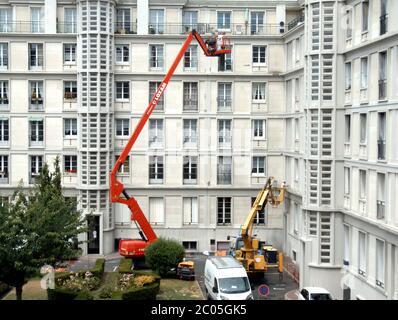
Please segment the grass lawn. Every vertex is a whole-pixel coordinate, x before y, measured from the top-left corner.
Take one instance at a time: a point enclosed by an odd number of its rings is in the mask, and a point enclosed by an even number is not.
[[[41,288],[40,283],[40,279],[32,279],[28,281],[28,283],[23,286],[22,299],[25,300],[47,300],[47,291]],[[3,299],[4,300],[16,300],[16,296],[15,289],[14,287]]]
[[[157,300],[202,300],[203,298],[202,293],[197,281],[190,281],[175,279],[162,279],[160,283],[160,291],[157,296]]]

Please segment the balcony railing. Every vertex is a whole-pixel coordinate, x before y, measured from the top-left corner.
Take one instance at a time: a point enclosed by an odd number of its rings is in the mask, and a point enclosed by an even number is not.
[[[385,160],[386,158],[386,140],[379,139],[378,142],[378,160]]]
[[[386,79],[382,79],[380,80],[379,81],[379,100],[385,100],[387,97],[387,81]]]
[[[11,22],[5,23],[0,26],[0,33],[43,33],[45,32],[44,23],[40,23],[29,21],[15,21]]]
[[[218,31],[222,31],[229,35],[279,35],[284,33],[286,27],[282,27],[276,24],[254,24],[252,25],[248,23],[236,24],[231,24],[227,27],[223,26],[218,26],[215,22],[214,24],[208,23],[184,24],[175,24],[171,23],[159,24],[153,24],[149,23],[148,28],[148,34],[178,34],[183,35],[187,34],[194,29],[201,34],[206,34]],[[115,34],[137,34],[137,29],[136,24],[120,23],[121,24],[115,23]]]
[[[388,16],[389,15],[385,14],[381,16],[380,17],[380,35],[383,35],[387,33],[388,31]]]
[[[70,33],[72,34],[77,33],[77,25],[76,23],[60,22],[58,23],[57,24],[57,33]]]
[[[379,200],[377,200],[377,219],[384,219],[385,217],[385,201]]]
[[[303,13],[301,14],[294,19],[290,21],[287,25],[287,29],[288,31],[294,28],[300,24],[304,23],[304,21],[305,17]]]

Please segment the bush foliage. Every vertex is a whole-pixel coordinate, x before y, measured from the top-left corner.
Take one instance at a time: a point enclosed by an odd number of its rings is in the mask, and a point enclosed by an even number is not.
[[[182,262],[185,255],[185,251],[182,245],[178,242],[174,240],[168,239],[160,238],[154,242],[147,247],[145,251],[145,255],[146,263],[156,272],[162,277],[166,275],[169,270],[177,267],[178,263]]]
[[[132,259],[121,258],[119,265],[119,273],[131,273],[132,271],[132,263],[133,263]]]

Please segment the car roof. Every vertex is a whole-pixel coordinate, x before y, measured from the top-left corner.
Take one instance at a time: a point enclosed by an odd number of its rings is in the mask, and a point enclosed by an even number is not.
[[[208,258],[216,267],[218,269],[241,268],[242,268],[242,264],[238,261],[232,257],[228,256],[224,257],[218,256],[216,257],[212,257]]]
[[[323,288],[319,287],[304,287],[303,289],[307,290],[310,294],[315,293],[326,294],[330,294],[330,292]]]

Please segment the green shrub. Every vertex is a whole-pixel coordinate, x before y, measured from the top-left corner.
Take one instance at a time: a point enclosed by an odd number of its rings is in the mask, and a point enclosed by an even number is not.
[[[156,296],[159,292],[159,287],[160,287],[159,283],[155,282],[156,283],[149,284],[142,287],[134,287],[128,290],[121,293],[121,299],[124,300],[155,300]]]
[[[94,296],[88,291],[84,290],[82,292],[81,290],[75,298],[75,300],[94,300]]]
[[[55,289],[47,289],[47,292],[48,300],[74,300],[78,294],[78,292],[68,289],[56,286]]]
[[[108,287],[104,287],[100,290],[99,294],[99,298],[104,299],[108,299],[112,298],[112,288]]]
[[[165,276],[170,269],[176,268],[178,264],[183,260],[185,253],[183,246],[178,242],[174,240],[168,239],[160,238],[152,243],[146,248],[145,253],[145,258],[146,262],[151,268],[161,276]]]
[[[105,259],[101,258],[99,259],[97,259],[94,267],[89,271],[96,277],[101,278],[103,274],[105,266]]]
[[[133,263],[132,259],[121,258],[119,265],[119,273],[131,273],[132,271],[132,265]]]

